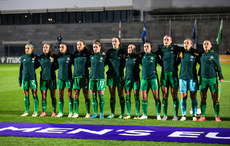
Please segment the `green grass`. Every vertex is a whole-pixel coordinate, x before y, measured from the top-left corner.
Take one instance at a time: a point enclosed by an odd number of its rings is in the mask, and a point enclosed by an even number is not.
[[[19,116],[24,112],[24,102],[23,98],[24,96],[22,90],[18,84],[18,75],[19,65],[0,65],[0,122],[13,122],[36,123],[52,123],[75,124],[89,124],[112,125],[133,125],[156,126],[164,126],[187,127],[198,127],[221,128],[230,128],[230,109],[229,105],[230,101],[229,95],[230,79],[230,65],[221,65],[225,81],[222,85],[222,98],[220,102],[220,116],[223,121],[218,123],[214,121],[214,112],[212,104],[212,100],[210,96],[210,92],[208,92],[207,108],[206,111],[207,121],[203,122],[195,122],[191,121],[192,118],[188,111],[191,109],[191,101],[192,100],[188,99],[187,115],[187,120],[183,122],[177,121],[175,122],[171,121],[173,114],[173,105],[171,95],[169,97],[169,105],[168,110],[169,120],[165,121],[157,121],[156,118],[155,102],[151,93],[149,95],[149,101],[148,112],[149,120],[137,120],[129,119],[131,120],[111,119],[102,119],[104,120],[96,119],[86,119],[84,118],[86,111],[83,96],[81,92],[80,99],[80,108],[79,112],[81,117],[76,119],[67,118],[68,112],[68,108],[66,92],[64,97],[65,101],[64,110],[65,117],[63,118],[40,117],[32,118],[31,116],[27,117],[23,117]],[[81,140],[77,139],[39,138],[11,137],[0,137],[1,145],[13,145],[17,144],[28,145],[94,145],[136,145],[173,145],[171,144],[180,145],[184,145],[185,143],[160,142],[134,141],[124,141],[102,140]],[[109,100],[110,98],[108,89],[106,89],[105,94],[105,116],[109,115],[110,111]],[[50,96],[48,96],[47,110],[47,114],[51,115],[52,112]],[[117,117],[120,113],[120,109],[119,100],[117,96],[116,110]],[[132,107],[131,114],[135,116],[135,110],[134,99],[132,95]],[[31,98],[30,115],[31,115],[33,111],[33,100],[31,95],[30,100]],[[39,69],[36,71],[37,75],[37,79],[39,79],[39,74],[40,70]],[[38,96],[40,100],[41,98],[40,89],[38,92]],[[200,96],[198,92],[198,105],[200,102]],[[41,112],[41,101],[39,107],[39,115]],[[181,111],[179,109],[179,115],[181,115]],[[92,113],[92,105],[91,107],[91,115]],[[161,97],[162,99],[162,95],[160,92]],[[196,145],[194,144],[188,144],[191,145]]]

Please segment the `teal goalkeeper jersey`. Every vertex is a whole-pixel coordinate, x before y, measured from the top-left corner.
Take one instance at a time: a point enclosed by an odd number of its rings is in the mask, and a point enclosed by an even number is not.
[[[19,84],[23,83],[22,82],[22,80],[28,81],[31,80],[36,80],[35,66],[37,66],[37,60],[34,54],[29,54],[31,55],[24,54],[26,55],[21,56],[20,61],[19,76]]]
[[[141,61],[138,55],[134,54],[130,54],[132,55],[128,55],[125,62],[126,72],[125,80],[138,81],[140,80],[140,68],[139,70],[140,61]]]
[[[91,65],[90,74],[90,79],[103,79],[105,78],[104,73],[104,68],[105,64],[106,56],[101,54],[102,53],[96,53],[98,54],[91,55],[90,58]]]
[[[149,53],[145,53],[142,58],[142,79],[144,80],[153,79],[157,78],[157,72],[156,67],[157,63],[161,64],[159,59],[157,55],[155,53],[151,52]]]

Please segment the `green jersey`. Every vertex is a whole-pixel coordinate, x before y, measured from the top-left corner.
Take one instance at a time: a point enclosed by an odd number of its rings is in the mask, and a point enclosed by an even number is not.
[[[201,68],[200,66],[201,77],[210,78],[216,78],[217,76],[216,72],[218,72],[219,79],[223,79],[223,77],[219,61],[219,57],[217,53],[215,53],[213,49],[209,50],[207,54],[206,52],[202,54],[201,59]]]
[[[88,79],[89,73],[88,67],[90,66],[89,59],[90,55],[89,51],[85,50],[84,50],[80,52],[79,51],[75,51],[73,56],[74,58],[74,77],[81,76],[86,76]]]
[[[107,71],[107,75],[110,76],[119,77],[123,77],[124,75],[125,60],[126,52],[122,49],[119,48],[117,49],[112,48],[107,51],[106,58],[108,62],[109,70]]]
[[[183,56],[180,60],[181,63],[180,76],[179,78],[184,80],[193,79],[197,79],[197,73],[196,66],[199,61],[199,56],[198,58],[195,54],[194,56],[195,49],[191,48],[189,51],[185,50],[184,49]]]
[[[182,51],[182,47],[179,47],[175,45],[171,45],[167,48],[164,46],[159,46],[157,53],[162,61],[163,61],[163,73],[173,72],[178,71],[178,54],[181,49]]]
[[[90,58],[91,66],[90,75],[90,79],[103,79],[105,78],[104,73],[104,69],[106,56],[101,54],[102,53],[96,53],[98,54],[91,55]]]
[[[23,83],[22,82],[22,80],[27,81],[32,80],[36,80],[36,75],[35,71],[37,64],[37,60],[34,54],[29,54],[31,55],[26,54],[22,56],[21,55],[20,62],[19,77],[19,84]]]
[[[126,69],[126,73],[125,80],[138,81],[140,80],[140,70],[139,68],[140,60],[139,56],[135,54],[130,54],[132,55],[128,55],[125,62]]]
[[[51,58],[50,54],[45,55],[44,52],[42,55],[38,56],[39,67],[40,66],[41,66],[40,79],[43,80],[56,80],[56,76],[55,72],[57,61],[56,57],[54,56],[51,57],[53,58],[51,61],[50,56]]]
[[[72,80],[72,71],[71,67],[72,63],[72,55],[69,53],[67,53],[63,54],[61,52],[59,56],[58,54],[58,59],[57,59],[59,71],[58,72],[58,79],[63,80]]]
[[[149,53],[145,53],[142,58],[142,79],[145,80],[153,79],[157,78],[157,72],[156,67],[157,63],[161,65],[161,61],[158,56],[155,53],[151,52]]]

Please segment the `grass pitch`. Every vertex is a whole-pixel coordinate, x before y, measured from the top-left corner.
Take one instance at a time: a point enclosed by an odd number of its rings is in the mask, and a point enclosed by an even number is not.
[[[149,119],[145,120],[136,120],[132,119],[128,120],[114,119],[86,119],[84,118],[86,111],[84,102],[84,98],[81,92],[80,97],[80,108],[79,110],[80,118],[75,119],[67,118],[68,112],[68,100],[65,92],[64,101],[65,99],[64,110],[65,117],[61,118],[42,117],[38,117],[34,118],[30,116],[26,117],[19,116],[24,112],[24,102],[23,98],[24,96],[22,90],[18,84],[18,79],[19,65],[0,65],[0,122],[4,122],[43,123],[52,123],[75,124],[87,124],[110,125],[133,125],[156,126],[164,126],[187,127],[196,127],[219,128],[230,128],[230,105],[229,107],[230,99],[229,91],[230,87],[230,65],[221,65],[225,83],[222,84],[222,89],[220,105],[220,116],[223,122],[214,122],[214,112],[210,92],[208,92],[207,106],[206,113],[207,121],[201,122],[192,122],[192,115],[189,114],[189,110],[191,109],[191,101],[188,97],[187,106],[187,120],[183,122],[177,121],[175,122],[171,120],[173,116],[173,107],[172,98],[169,94],[168,114],[169,118],[167,121],[156,121],[156,115],[155,104],[151,91],[149,94],[149,100],[148,113]],[[93,140],[71,139],[47,138],[37,138],[15,137],[0,137],[1,145],[14,145],[18,144],[25,145],[110,145],[162,145],[184,145],[188,143],[163,142],[133,141],[125,141],[103,140]],[[110,99],[108,87],[105,92],[105,117],[110,114],[110,110],[109,99]],[[48,96],[47,101],[47,114],[51,116],[52,108],[50,96]],[[131,114],[135,116],[135,111],[134,98],[132,94],[131,100],[132,104],[131,109]],[[119,100],[116,96],[116,116],[119,116],[120,112]],[[33,100],[30,92],[30,115],[32,115],[33,109]],[[39,106],[39,115],[41,112],[41,94],[38,88],[38,97],[40,101]],[[38,83],[39,81],[40,69],[36,70]],[[200,106],[200,96],[198,91],[198,106]],[[181,115],[181,111],[179,108],[179,116]],[[192,143],[188,145],[196,145],[198,144]],[[58,95],[56,91],[56,96],[58,100]],[[162,100],[162,95],[160,92],[160,96]],[[91,105],[91,114],[93,113]],[[159,71],[162,69],[158,69]],[[180,100],[180,94],[179,97]],[[162,113],[163,116],[163,110]]]

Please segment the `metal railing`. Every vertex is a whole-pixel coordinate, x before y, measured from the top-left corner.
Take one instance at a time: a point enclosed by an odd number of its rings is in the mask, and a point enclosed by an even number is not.
[[[185,14],[169,15],[152,15],[146,14],[144,17],[144,21],[152,22],[157,21],[166,21],[170,20],[175,21],[192,21],[196,19],[199,20],[204,21],[209,20],[219,20],[223,19],[224,20],[229,20],[230,22],[230,13],[217,13],[215,14]],[[133,16],[132,21],[133,21],[137,22],[141,20],[141,17],[139,16]]]

